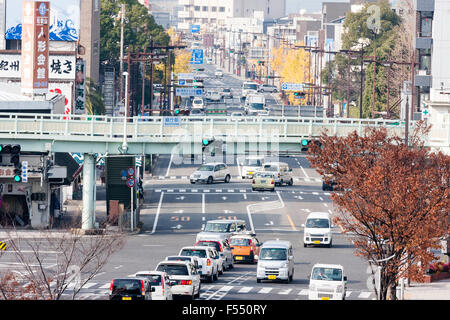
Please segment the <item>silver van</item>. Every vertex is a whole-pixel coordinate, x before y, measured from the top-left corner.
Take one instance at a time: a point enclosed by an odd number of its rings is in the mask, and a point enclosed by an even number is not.
[[[287,283],[291,282],[293,280],[294,270],[294,260],[292,244],[288,241],[277,240],[265,241],[261,247],[257,265],[257,282],[259,283],[263,280],[281,280]]]
[[[293,177],[292,170],[287,163],[281,162],[267,162],[269,163],[264,163],[263,168],[264,171],[270,172],[274,173],[275,179],[275,185],[279,185],[286,184],[292,186],[293,184]]]

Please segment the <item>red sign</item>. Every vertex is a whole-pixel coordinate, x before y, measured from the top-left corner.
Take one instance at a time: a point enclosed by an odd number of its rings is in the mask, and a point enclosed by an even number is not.
[[[36,1],[38,2],[24,1],[23,6],[22,37],[22,69],[21,82],[22,92],[34,94],[46,94],[48,90],[49,37],[49,22],[50,3],[47,1]]]

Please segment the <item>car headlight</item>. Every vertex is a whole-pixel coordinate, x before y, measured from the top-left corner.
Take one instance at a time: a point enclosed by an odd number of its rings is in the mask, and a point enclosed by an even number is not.
[[[287,268],[288,267],[288,263],[286,262],[284,262],[282,266],[282,268]]]
[[[310,237],[310,233],[306,232],[305,231],[305,236],[308,237]]]

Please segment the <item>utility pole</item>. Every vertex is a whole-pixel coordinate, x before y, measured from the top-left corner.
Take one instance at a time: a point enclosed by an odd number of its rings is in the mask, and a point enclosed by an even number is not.
[[[153,85],[153,61],[152,59],[150,66],[150,101],[149,108],[150,106],[150,111],[149,115],[152,116],[153,102],[153,94],[154,90]],[[151,56],[153,53],[153,43],[152,36],[150,36],[150,47],[151,45],[150,51]]]
[[[125,15],[126,5],[122,3],[121,8],[121,29],[120,48],[120,90],[119,101],[123,101],[123,78],[122,76],[124,71],[123,68],[123,57],[124,37],[124,25]]]

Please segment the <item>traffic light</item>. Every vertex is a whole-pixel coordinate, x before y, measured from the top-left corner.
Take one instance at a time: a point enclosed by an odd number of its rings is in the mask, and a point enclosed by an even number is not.
[[[179,115],[180,113],[180,109],[175,109],[175,115]]]
[[[294,97],[302,99],[304,99],[306,94],[304,93],[306,92],[294,92]]]
[[[20,161],[20,153],[21,149],[20,145],[12,145],[11,144],[10,149],[8,148],[6,149],[11,151],[10,152],[11,157],[10,161],[14,166],[14,171],[13,169],[14,174],[13,178],[15,182],[21,182],[22,168]]]
[[[203,80],[198,79],[194,79],[193,82],[193,87],[197,89],[198,88],[204,88],[203,84]]]
[[[22,171],[21,166],[19,167],[15,167],[13,171],[14,173],[14,174],[13,178],[15,182],[21,182],[22,178],[21,179]]]
[[[302,139],[301,142],[301,151],[303,152],[307,151],[311,142],[311,140],[306,139]]]
[[[197,68],[193,70],[196,71],[200,71],[200,72],[205,70],[203,69],[205,68]]]
[[[206,147],[210,145],[213,141],[214,143],[214,139],[212,138],[203,138],[202,141],[202,151],[204,151]]]

